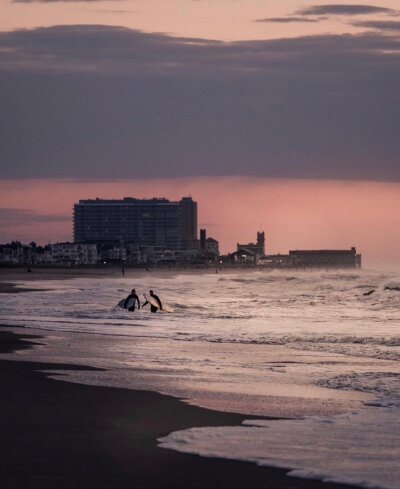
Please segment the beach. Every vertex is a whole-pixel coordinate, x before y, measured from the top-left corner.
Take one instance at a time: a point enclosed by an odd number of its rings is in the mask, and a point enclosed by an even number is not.
[[[218,426],[237,425],[248,416],[213,411],[190,406],[174,398],[151,392],[78,385],[49,379],[41,370],[53,370],[86,369],[90,367],[2,360],[0,369],[2,396],[0,421],[2,437],[1,452],[1,487],[5,489],[24,488],[172,488],[205,487],[304,488],[319,488],[320,482],[286,477],[284,470],[263,468],[247,463],[199,457],[162,449],[157,446],[157,439],[171,432],[197,426]],[[2,353],[27,348],[33,343],[46,340],[27,335],[0,330],[0,347]],[[339,489],[346,486],[323,484],[325,489]]]
[[[249,460],[233,445],[239,431],[249,423],[281,423],[282,432],[270,447],[271,457],[275,444],[291,453],[295,447],[294,441],[285,442],[285,422],[300,423],[309,416],[315,433],[316,420],[348,418],[352,424],[345,426],[353,439],[357,431],[351,416],[357,410],[375,416],[394,407],[385,407],[367,407],[377,402],[377,391],[354,385],[374,370],[381,384],[387,378],[396,380],[396,346],[387,346],[393,339],[392,330],[387,330],[388,338],[375,343],[374,358],[371,352],[372,340],[363,345],[356,339],[333,343],[328,352],[327,340],[313,343],[317,350],[305,349],[303,337],[292,349],[295,335],[283,345],[285,322],[280,308],[282,337],[278,341],[272,328],[268,339],[263,331],[256,344],[260,318],[244,318],[243,307],[229,318],[218,319],[216,306],[209,300],[211,314],[205,318],[200,311],[191,324],[186,309],[174,315],[152,317],[150,313],[136,318],[109,308],[121,287],[129,290],[132,278],[98,278],[94,290],[90,273],[72,279],[59,276],[48,281],[44,273],[36,280],[13,279],[8,275],[1,277],[8,289],[2,296],[0,377],[2,388],[1,417],[1,488],[95,488],[173,488],[202,487],[339,488],[352,485],[322,482],[330,477],[321,465],[321,475],[315,481],[315,472],[293,477],[293,463],[282,469],[278,458],[260,466],[260,454]],[[165,296],[168,290],[172,305],[180,293],[180,303],[190,303],[186,290],[210,288],[210,279],[219,287],[234,287],[237,275],[214,278],[211,274],[168,276],[164,273],[154,278]],[[221,429],[222,451],[212,437],[206,453],[196,445],[198,435],[212,435]],[[313,453],[326,451],[320,440],[311,443],[305,435],[303,440]],[[235,323],[246,324],[246,337],[234,342]],[[103,306],[103,310],[87,309],[94,296]],[[251,282],[265,280],[265,276],[257,273],[247,277]],[[56,300],[57,304],[43,315],[43,306]],[[148,275],[142,274],[139,279],[147,286]],[[396,487],[382,479],[381,487]],[[240,437],[245,450],[250,441]],[[343,384],[326,387],[335,380]],[[17,288],[34,290],[14,293]],[[63,308],[74,303],[73,311]],[[192,428],[205,430],[191,434]],[[391,300],[397,300],[395,293],[390,293]],[[183,326],[187,338],[182,338]],[[251,427],[261,433],[263,429]]]

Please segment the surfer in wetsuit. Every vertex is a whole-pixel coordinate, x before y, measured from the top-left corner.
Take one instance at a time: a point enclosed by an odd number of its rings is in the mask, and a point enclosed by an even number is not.
[[[158,296],[153,293],[153,289],[149,291],[151,297],[157,302],[158,302],[160,310],[162,310],[162,305],[161,301]],[[150,303],[151,311],[152,313],[156,313],[158,308],[152,304]],[[143,305],[142,307],[149,303],[147,300],[143,303]]]
[[[131,293],[128,296],[125,301],[124,305],[124,309],[128,309],[129,311],[135,311],[136,302],[137,300],[138,308],[139,310],[140,308],[140,302],[135,290],[136,289],[132,289]],[[133,304],[128,308],[128,303],[130,299],[133,299]]]

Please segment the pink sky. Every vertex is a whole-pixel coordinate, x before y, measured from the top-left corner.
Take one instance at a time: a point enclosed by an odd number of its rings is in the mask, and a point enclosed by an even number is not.
[[[75,181],[71,180],[0,180],[0,208],[33,210],[40,214],[71,216],[71,220],[48,222],[16,222],[0,227],[0,243],[15,239],[26,242],[34,240],[40,243],[72,239],[72,205],[80,199],[95,198],[151,197],[155,196],[177,199],[190,194],[199,204],[199,226],[207,228],[207,235],[219,240],[222,252],[235,250],[236,242],[254,241],[257,230],[265,230],[267,253],[287,253],[289,249],[348,248],[355,246],[362,253],[365,267],[393,263],[400,264],[400,183],[268,179],[240,177],[223,177],[217,178],[200,177],[176,179],[152,180]]]
[[[40,1],[16,2],[12,0],[2,0],[2,15],[0,19],[0,29],[4,30],[78,24],[105,25],[123,26],[148,32],[163,32],[175,36],[196,37],[229,41],[236,40],[263,39],[332,33],[359,32],[363,30],[349,24],[344,16],[326,16],[323,21],[312,23],[255,23],[255,19],[270,17],[282,17],[295,14],[299,9],[322,3],[311,0],[225,0],[203,1],[181,0],[124,0],[102,1]],[[398,0],[381,0],[372,4],[382,7],[398,9]],[[364,4],[359,0],[346,0],[346,5]],[[384,14],[371,17],[386,19]]]

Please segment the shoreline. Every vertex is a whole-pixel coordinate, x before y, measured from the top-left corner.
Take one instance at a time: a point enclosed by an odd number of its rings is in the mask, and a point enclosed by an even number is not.
[[[158,267],[149,269],[132,267],[126,268],[123,275],[121,267],[105,267],[97,266],[95,267],[31,267],[31,272],[27,272],[27,267],[0,267],[0,293],[27,292],[42,290],[49,290],[52,281],[85,278],[89,278],[95,280],[106,278],[110,279],[135,280],[145,277],[154,277],[154,279],[172,279],[179,275],[188,275],[197,274],[202,275],[209,274],[216,275],[215,267],[209,268],[174,268]],[[28,283],[38,281],[49,282],[48,288],[44,289],[39,289],[26,287],[19,287],[19,283]],[[222,269],[218,269],[218,273],[229,273],[235,270],[228,268]],[[258,271],[258,268],[252,269],[249,268],[248,271]]]
[[[244,419],[259,418],[261,416],[250,416],[211,410],[189,405],[178,399],[153,392],[84,385],[54,380],[38,370],[99,370],[89,366],[37,363],[23,361],[0,360],[0,375],[3,397],[1,405],[0,428],[2,435],[0,472],[3,489],[22,487],[33,489],[57,487],[61,489],[92,488],[123,489],[133,488],[152,489],[220,488],[224,486],[240,489],[244,487],[284,489],[346,489],[354,486],[328,483],[286,476],[287,470],[257,466],[251,463],[185,454],[158,447],[157,439],[176,431],[196,426],[238,426]],[[8,353],[32,347],[41,337],[0,330],[0,353]]]

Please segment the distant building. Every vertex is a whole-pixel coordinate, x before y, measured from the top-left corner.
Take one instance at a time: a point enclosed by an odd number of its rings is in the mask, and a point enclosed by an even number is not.
[[[32,264],[36,263],[39,250],[43,252],[43,247],[37,247],[36,243],[32,242],[29,246],[23,244],[18,241],[14,241],[11,243],[0,245],[0,263],[5,264]]]
[[[194,202],[191,197],[183,197],[179,203],[180,205],[182,217],[182,249],[189,250],[198,249],[197,230],[197,202]]]
[[[235,264],[256,264],[257,262],[257,258],[255,252],[251,250],[244,248],[239,248],[237,251],[232,253],[228,254],[225,261]]]
[[[14,242],[9,244],[0,245],[0,263],[5,264],[12,264],[25,263],[26,261],[24,255],[24,246],[18,242]]]
[[[210,237],[206,239],[206,252],[213,255],[218,256],[219,256],[219,242],[213,238],[211,237]]]
[[[282,268],[291,267],[292,265],[292,258],[288,255],[278,254],[276,255],[262,255],[259,260],[258,263],[260,265],[271,268]]]
[[[213,255],[208,258],[214,258],[218,256],[219,256],[219,245],[218,241],[211,237],[207,238],[206,231],[206,229],[200,229],[200,244],[199,242],[200,253],[204,258],[208,255]]]
[[[206,250],[206,229],[200,229],[200,252],[205,252]]]
[[[265,255],[265,232],[257,232],[257,243],[241,244],[237,243],[237,250],[236,255],[239,259],[241,255],[242,257],[246,256],[246,261],[252,260],[256,264],[261,257],[261,256]]]
[[[289,255],[292,266],[296,267],[311,268],[361,268],[361,255],[356,253],[356,248],[353,247],[349,250],[301,250],[289,251]]]
[[[98,261],[97,244],[89,243],[79,243],[63,242],[50,245],[52,254],[52,264],[71,265],[95,265]]]
[[[189,249],[198,246],[197,239],[197,203],[193,201],[191,197],[185,197],[177,202],[163,198],[139,199],[128,197],[120,200],[91,199],[85,200],[80,200],[78,204],[74,204],[74,239],[75,243],[117,241],[144,246],[159,246],[163,248],[172,250]]]

